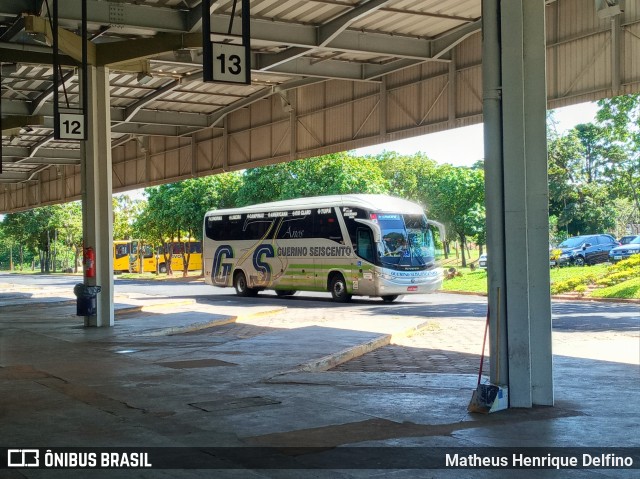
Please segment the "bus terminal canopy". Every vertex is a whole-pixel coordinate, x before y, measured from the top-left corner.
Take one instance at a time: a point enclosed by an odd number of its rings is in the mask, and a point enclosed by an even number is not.
[[[481,0],[450,0],[446,2],[416,2],[404,0],[271,0],[250,2],[251,85],[203,83],[202,6],[199,0],[165,0],[109,1],[87,0],[90,65],[107,68],[108,125],[113,156],[113,191],[121,191],[184,178],[334,152],[480,122],[482,118]],[[2,173],[0,177],[0,213],[80,199],[80,142],[53,139],[52,35],[47,4],[41,0],[0,0],[0,51],[2,91]],[[639,90],[640,66],[632,60],[638,57],[640,31],[638,2],[625,2],[624,10],[613,1],[581,0],[546,0],[547,83],[548,106],[555,107]],[[81,0],[59,0],[60,81],[58,89],[63,102],[78,103],[79,83]],[[212,2],[211,26],[213,42],[237,42],[241,27],[241,1]]]

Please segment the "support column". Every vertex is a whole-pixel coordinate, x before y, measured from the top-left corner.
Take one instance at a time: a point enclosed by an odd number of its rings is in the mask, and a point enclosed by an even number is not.
[[[523,94],[525,115],[524,119],[526,179],[527,234],[529,304],[532,404],[552,406],[554,402],[551,304],[549,256],[549,206],[547,140],[546,121],[546,101],[547,97],[546,80],[545,1],[523,1],[524,37],[523,61],[525,82]]]
[[[483,5],[483,48],[485,127],[485,156],[487,199],[490,316],[492,336],[490,347],[492,360],[491,379],[494,384],[503,384],[507,374],[511,407],[530,407],[534,405],[553,405],[551,329],[548,253],[548,196],[546,143],[545,12],[545,0],[484,0]],[[499,287],[501,300],[497,300]]]
[[[88,84],[86,90],[88,94],[88,140],[82,143],[81,153],[82,185],[82,200],[84,245],[94,247],[96,259],[96,278],[85,278],[85,285],[100,285],[102,289],[97,298],[97,315],[85,317],[85,326],[109,327],[114,325],[113,260],[112,195],[112,170],[110,116],[109,73],[108,68],[88,66]]]

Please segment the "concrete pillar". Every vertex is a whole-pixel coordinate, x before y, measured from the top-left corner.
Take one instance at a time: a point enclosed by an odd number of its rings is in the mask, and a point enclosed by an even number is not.
[[[102,289],[98,295],[97,308],[97,315],[85,317],[85,326],[109,327],[114,325],[113,263],[112,190],[112,170],[110,116],[109,73],[108,68],[88,66],[88,96],[87,129],[89,138],[82,143],[81,153],[82,185],[82,200],[84,245],[94,247],[96,258],[96,278],[85,278],[85,285],[100,285]]]
[[[483,103],[485,166],[485,190],[488,260],[488,302],[490,313],[490,331],[489,335],[490,355],[490,377],[493,384],[504,386],[508,384],[507,333],[505,318],[506,306],[504,239],[504,193],[503,174],[502,95],[499,0],[484,0],[482,13],[483,45]]]
[[[510,407],[527,407],[553,404],[551,329],[548,253],[548,197],[546,131],[545,24],[545,0],[484,0],[483,5],[483,19],[487,28],[484,32],[484,54],[495,52],[496,41],[500,49],[500,57],[482,65],[488,69],[483,78],[492,82],[485,85],[485,149],[487,196],[489,283],[492,340],[490,347],[492,361],[492,382],[504,383],[504,373],[508,374]],[[499,35],[496,39],[486,23],[492,18]],[[505,301],[496,301],[498,287]],[[494,363],[504,361],[506,352],[507,365]],[[495,85],[499,78],[500,88]]]

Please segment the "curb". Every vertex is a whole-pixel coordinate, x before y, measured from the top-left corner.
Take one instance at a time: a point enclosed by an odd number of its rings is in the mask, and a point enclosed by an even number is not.
[[[29,308],[39,308],[61,306],[69,306],[77,304],[75,299],[61,299],[56,301],[44,301],[32,302],[16,303],[9,304],[4,306],[0,305],[0,309],[4,311],[10,312],[22,309]]]
[[[551,299],[557,300],[576,301],[589,301],[596,302],[619,303],[623,303],[640,304],[640,299],[628,298],[608,298],[588,297],[573,295],[551,295]],[[487,297],[487,293],[462,291],[446,290],[439,290],[438,293],[464,295],[470,295],[483,297]]]
[[[130,313],[152,311],[158,309],[168,308],[172,307],[193,304],[197,303],[195,299],[186,299],[184,300],[179,300],[138,305],[132,306],[128,306],[121,308],[115,309],[114,315],[128,314]]]
[[[234,323],[250,318],[280,313],[287,309],[286,307],[272,310],[262,311],[250,314],[235,316],[224,316],[208,321],[177,326],[173,326],[159,329],[152,330],[141,333],[147,336],[166,336],[187,333],[224,325]]]
[[[401,331],[380,336],[364,343],[356,345],[328,355],[321,358],[304,363],[291,370],[275,375],[271,379],[275,377],[293,373],[308,372],[323,372],[344,363],[392,343],[399,339],[415,335],[428,326],[431,322],[427,321]]]

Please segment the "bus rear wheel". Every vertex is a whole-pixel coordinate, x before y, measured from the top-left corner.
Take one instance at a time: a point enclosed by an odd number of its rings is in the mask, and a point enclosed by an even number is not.
[[[381,297],[384,303],[391,303],[395,301],[399,296],[400,295],[386,295]]]
[[[333,300],[337,302],[349,302],[353,296],[347,292],[346,282],[344,278],[341,274],[337,274],[330,280],[330,291],[332,295]]]
[[[167,268],[165,263],[163,263],[159,265],[159,272],[163,274],[167,272]]]
[[[238,296],[245,297],[250,297],[258,295],[258,290],[249,287],[244,273],[241,271],[234,276],[234,287]]]

